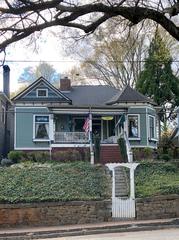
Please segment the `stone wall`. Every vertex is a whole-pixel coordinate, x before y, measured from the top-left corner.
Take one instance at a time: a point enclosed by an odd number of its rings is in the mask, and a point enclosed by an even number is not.
[[[155,219],[168,218],[172,218],[179,217],[179,196],[177,195],[170,195],[166,196],[160,196],[142,199],[136,199],[136,215],[137,219]]]
[[[91,223],[107,221],[111,219],[111,201],[74,201],[72,202],[45,203],[20,204],[0,204],[0,227],[4,227],[27,226],[42,226],[49,225],[47,226],[57,225],[76,224]]]

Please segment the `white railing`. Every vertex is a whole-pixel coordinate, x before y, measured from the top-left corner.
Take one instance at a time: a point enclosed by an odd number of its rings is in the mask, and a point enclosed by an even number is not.
[[[131,148],[130,143],[127,136],[126,131],[124,131],[124,137],[126,144],[126,148],[127,152],[128,162],[133,162],[133,153]]]
[[[84,132],[55,132],[55,138],[54,136],[55,142],[66,143],[85,143],[89,142],[88,134],[87,134]]]

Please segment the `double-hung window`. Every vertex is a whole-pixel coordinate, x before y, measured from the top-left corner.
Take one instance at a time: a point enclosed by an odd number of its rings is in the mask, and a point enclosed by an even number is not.
[[[139,117],[139,115],[135,115],[135,114],[133,115],[128,115],[128,137],[133,139],[137,139],[140,138]]]
[[[34,115],[34,140],[38,140],[42,141],[49,140],[49,128],[50,130],[49,123],[49,115]]]
[[[155,117],[153,116],[149,116],[149,139],[155,139]]]

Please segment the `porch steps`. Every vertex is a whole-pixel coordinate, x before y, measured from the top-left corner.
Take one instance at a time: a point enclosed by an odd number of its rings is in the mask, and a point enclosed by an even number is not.
[[[101,163],[107,163],[122,162],[122,159],[120,154],[119,147],[118,145],[109,146],[111,145],[107,146],[101,146],[100,159]]]
[[[126,171],[126,168],[122,167],[117,167],[115,170],[115,196],[118,197],[127,197],[129,193],[129,180],[128,175]]]

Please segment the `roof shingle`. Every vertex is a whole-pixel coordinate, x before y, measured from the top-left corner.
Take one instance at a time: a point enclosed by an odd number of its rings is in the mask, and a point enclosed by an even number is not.
[[[153,102],[153,101],[137,91],[129,86],[128,84],[121,92],[119,92],[115,95],[108,101],[106,103],[107,105],[111,105],[117,103],[123,103],[130,102],[137,103],[135,102],[144,103],[151,103],[153,105],[157,105],[157,104]]]

